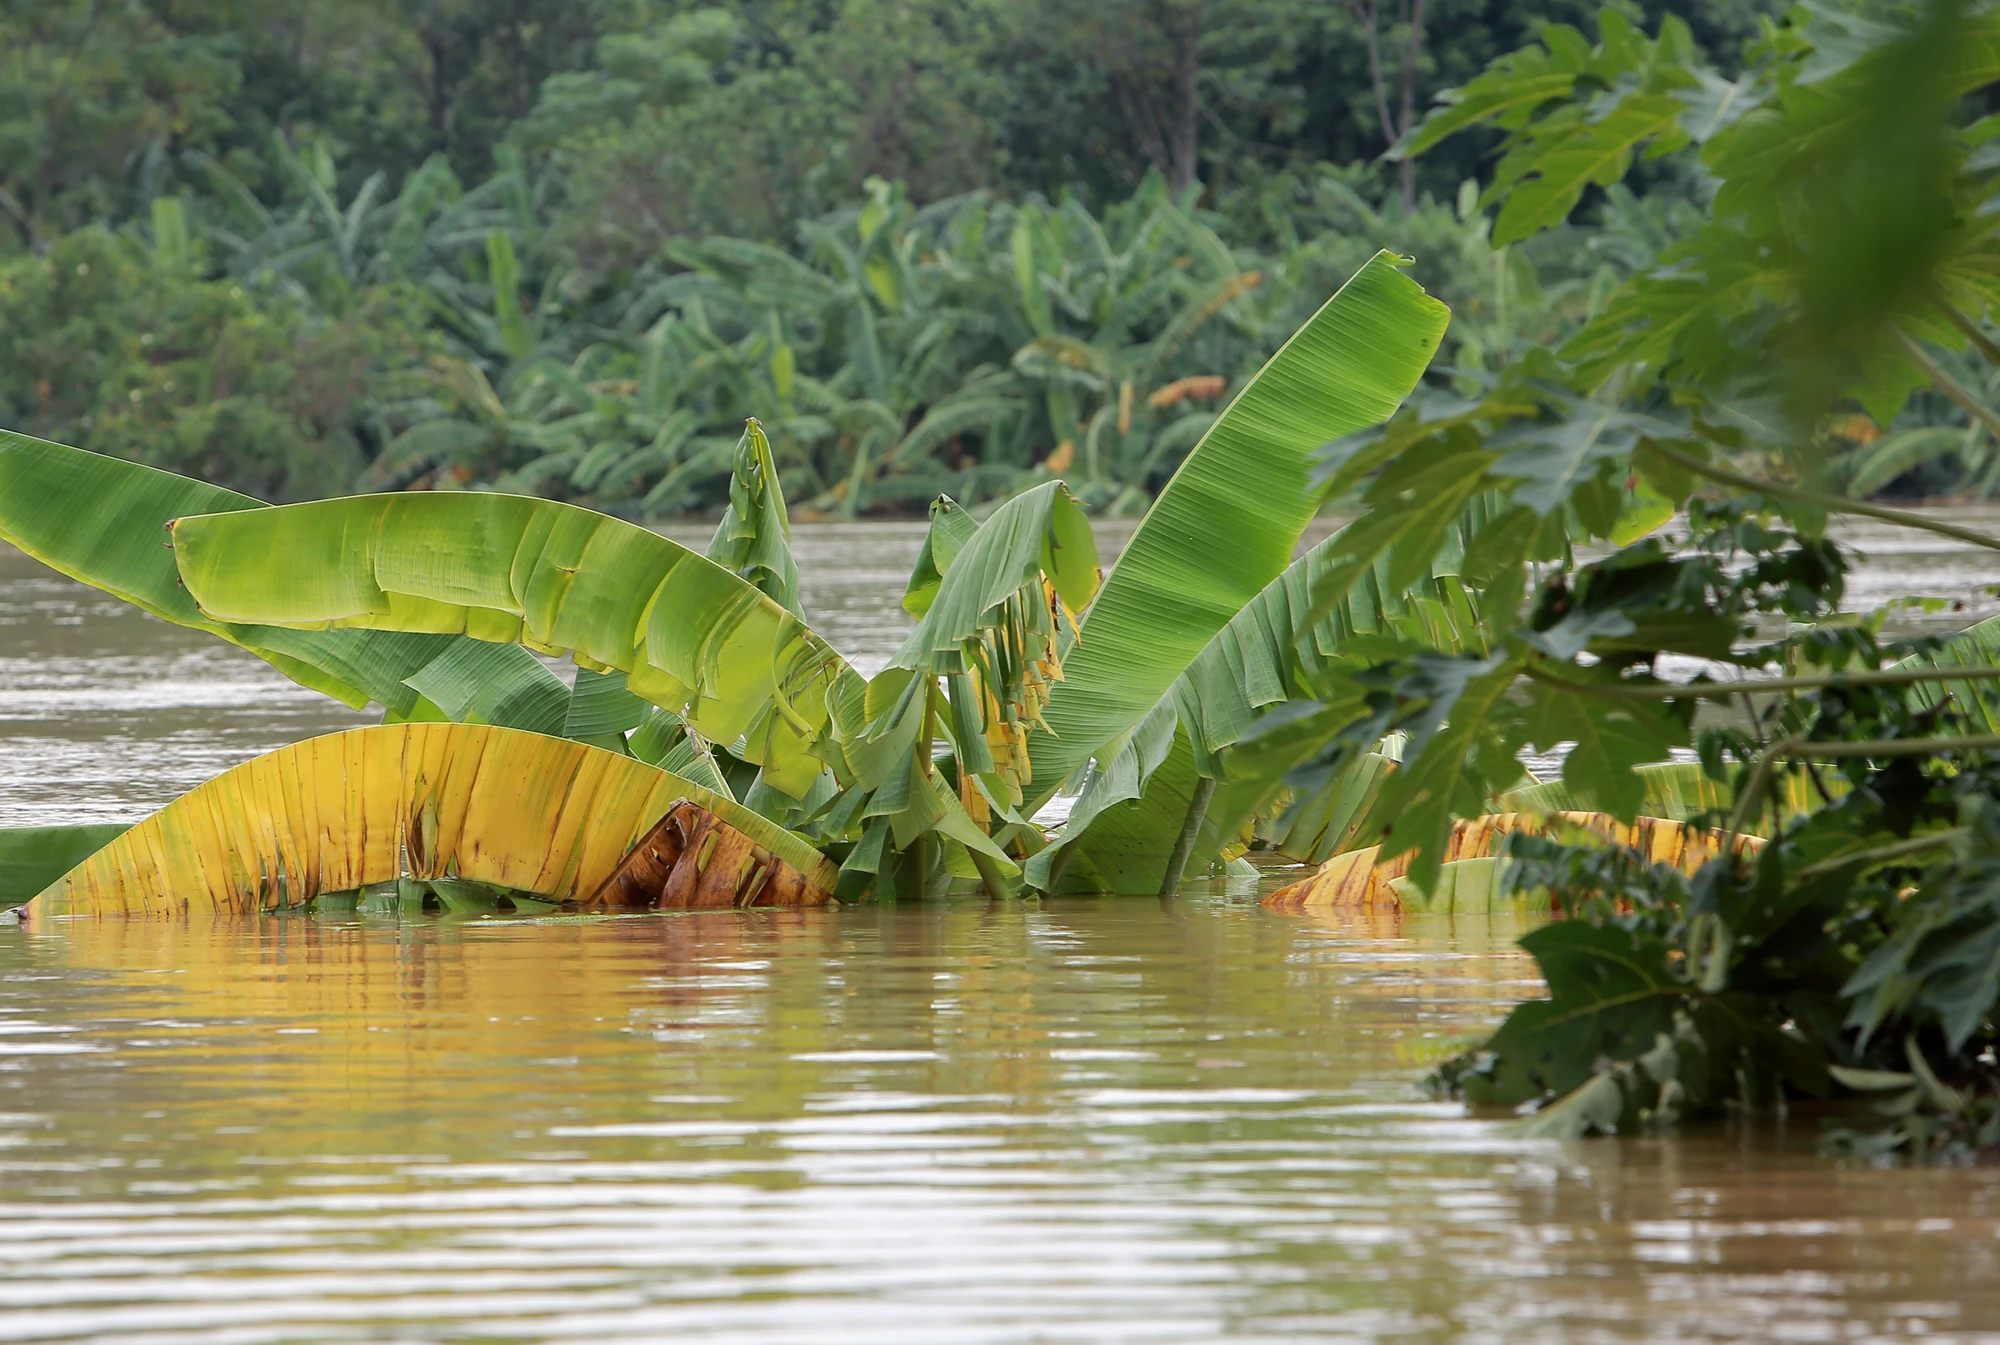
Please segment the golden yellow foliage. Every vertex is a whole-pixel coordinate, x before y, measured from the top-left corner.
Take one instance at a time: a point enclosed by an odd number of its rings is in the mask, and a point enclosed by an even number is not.
[[[628,757],[573,741],[484,725],[416,723],[351,730],[282,748],[216,777],[136,826],[39,895],[22,913],[29,919],[60,915],[246,914],[297,905],[316,895],[394,880],[457,877],[563,902],[592,897],[638,841],[680,800],[689,800],[761,841],[823,891],[832,887],[836,871],[810,844],[698,786]]]
[[[1656,863],[1670,863],[1690,873],[1721,852],[1716,836],[1667,819],[1641,817],[1628,824],[1600,812],[1506,812],[1458,820],[1446,845],[1442,862],[1489,858],[1497,853],[1499,837],[1520,830],[1553,837],[1581,832],[1640,850]],[[1393,884],[1410,870],[1410,853],[1379,863],[1380,846],[1370,846],[1333,855],[1310,877],[1277,890],[1264,898],[1263,905],[1282,912],[1331,907],[1356,912],[1400,911],[1403,906]],[[1738,844],[1745,849],[1761,848],[1762,839],[1742,836]]]

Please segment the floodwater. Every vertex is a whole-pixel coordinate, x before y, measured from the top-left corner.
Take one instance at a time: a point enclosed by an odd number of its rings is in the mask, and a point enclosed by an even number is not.
[[[546,920],[59,922],[0,931],[0,1342],[1029,1342],[1871,1340],[1917,1336],[2000,1341],[2000,1171],[1839,1167],[1815,1156],[1818,1120],[1800,1115],[1664,1139],[1536,1141],[1417,1094],[1411,1082],[1455,1040],[1481,1032],[1538,982],[1505,922],[1409,920],[1356,928],[1263,912],[1250,890],[1198,885],[1180,903],[1113,899]],[[360,719],[293,688],[252,658],[142,617],[0,550],[0,825],[132,818],[248,755]],[[896,602],[920,528],[802,528],[798,549],[815,623],[861,666],[879,663],[901,638]],[[1857,603],[1930,593],[1965,606],[1911,619],[1959,625],[2000,609],[1985,558],[1870,531]]]

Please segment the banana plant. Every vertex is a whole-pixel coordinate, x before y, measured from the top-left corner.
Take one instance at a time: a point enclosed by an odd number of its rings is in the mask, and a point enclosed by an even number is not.
[[[917,625],[888,668],[864,680],[802,620],[773,445],[754,419],[737,442],[730,507],[704,556],[633,524],[561,502],[469,491],[365,496],[273,508],[146,469],[33,441],[0,441],[0,521],[8,538],[72,574],[238,643],[353,705],[378,700],[395,727],[446,718],[573,738],[643,771],[678,767],[708,801],[751,810],[775,854],[788,827],[838,863],[839,894],[922,895],[957,877],[1007,893],[1044,842],[1025,816],[1095,754],[1112,756],[1226,626],[1279,577],[1316,502],[1306,471],[1315,446],[1390,415],[1417,382],[1442,334],[1447,315],[1383,255],[1365,266],[1237,396],[1185,462],[1107,580],[1080,505],[1060,481],[1045,481],[1005,502],[981,523],[943,499],[905,599]],[[570,654],[582,671],[568,690],[532,655]],[[1200,679],[1253,676],[1224,659]],[[1099,870],[1116,887],[1125,871]]]
[[[167,525],[181,514],[267,510],[261,501],[145,466],[0,431],[0,538],[66,575],[113,594],[164,620],[207,632],[257,655],[292,680],[358,709],[377,703],[390,723],[454,720],[564,737],[653,761],[669,759],[676,742],[658,726],[652,735],[624,733],[641,725],[644,707],[613,678],[582,671],[570,688],[524,647],[436,633],[309,629],[215,621],[203,615],[184,588],[167,542]],[[0,829],[0,904],[18,904],[126,828],[82,827]],[[702,761],[683,754],[669,762],[700,778]]]

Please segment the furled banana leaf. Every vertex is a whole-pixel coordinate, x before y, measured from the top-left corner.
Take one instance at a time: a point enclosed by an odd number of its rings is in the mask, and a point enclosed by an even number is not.
[[[751,417],[735,453],[728,506],[707,549],[707,557],[751,583],[803,622],[805,614],[799,600],[799,577],[789,544],[789,519],[771,447],[760,422]]]
[[[691,800],[801,872],[817,887],[830,891],[836,871],[809,843],[726,799],[636,760],[571,741],[483,725],[423,723],[364,728],[316,738],[256,758],[205,783],[120,836],[46,888],[26,909],[27,917],[255,912],[302,904],[322,893],[344,892],[405,877],[424,881],[455,878],[560,901],[588,899],[641,839],[680,800]]]
[[[1317,627],[1305,628],[1314,585],[1340,552],[1338,532],[1289,566],[1223,626],[1143,719],[1102,751],[1057,842],[1028,867],[1029,881],[1046,884],[1060,874],[1063,890],[1158,891],[1202,777],[1219,778],[1187,861],[1196,870],[1210,863],[1276,794],[1290,769],[1345,725],[1345,720],[1314,710],[1265,732],[1255,753],[1232,753],[1226,767],[1218,756],[1236,745],[1270,707],[1289,701],[1344,700],[1334,672],[1358,637],[1401,630],[1435,648],[1481,648],[1476,607],[1453,573],[1461,560],[1455,543],[1434,561],[1434,576],[1405,594],[1386,586],[1386,561],[1378,562]],[[1336,804],[1313,798],[1301,806],[1330,813]]]
[[[0,909],[17,906],[30,900],[41,890],[125,832],[126,823],[31,827],[0,829]]]
[[[546,652],[571,650],[584,668],[625,671],[628,691],[683,716],[698,732],[764,769],[766,782],[799,798],[823,769],[828,692],[848,666],[792,614],[734,573],[647,529],[570,505],[515,496],[467,492],[357,497],[247,512],[181,518],[172,530],[181,576],[203,612],[219,620],[462,634],[492,642],[519,642]]]
[[[1330,440],[1389,418],[1416,384],[1441,341],[1450,314],[1381,253],[1360,270],[1243,388],[1180,467],[1138,529],[1082,621],[1080,646],[1065,658],[1065,681],[1055,688],[1044,714],[1049,730],[1031,737],[1032,797],[1043,800],[1090,758],[1146,715],[1228,621],[1286,569],[1297,540],[1320,503],[1308,480],[1315,450]]]
[[[439,656],[453,641],[436,635],[387,632],[291,630],[254,623],[229,623],[204,616],[181,584],[164,528],[180,515],[263,510],[263,503],[224,489],[114,458],[0,430],[0,537],[60,572],[130,602],[153,615],[182,626],[203,630],[259,655],[295,681],[359,709],[373,699],[398,716],[415,710],[419,694],[404,681]]]

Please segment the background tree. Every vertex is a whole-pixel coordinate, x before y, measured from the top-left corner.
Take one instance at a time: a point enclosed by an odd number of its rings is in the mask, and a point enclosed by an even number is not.
[[[1422,60],[1425,25],[1425,0],[1396,0],[1389,32],[1383,34],[1384,0],[1347,0],[1348,8],[1362,29],[1381,133],[1388,149],[1413,130],[1418,116],[1417,89]],[[1402,204],[1406,213],[1414,210],[1416,202],[1415,160],[1405,157],[1400,166]],[[1390,61],[1394,65],[1395,106],[1392,110]],[[1384,62],[1384,46],[1389,48],[1389,62]]]

